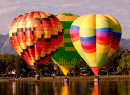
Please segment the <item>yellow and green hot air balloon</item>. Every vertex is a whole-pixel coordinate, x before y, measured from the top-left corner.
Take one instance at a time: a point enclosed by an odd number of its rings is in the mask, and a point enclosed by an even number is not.
[[[78,16],[70,13],[62,13],[55,16],[61,21],[61,22],[63,26],[64,35],[63,38],[62,42],[59,48],[52,58],[53,58],[53,60],[61,69],[63,71],[64,75],[68,75],[67,74],[75,65],[81,58],[80,56],[73,45],[70,37],[70,28],[73,21],[77,18],[78,18]]]
[[[82,57],[88,64],[90,66],[96,76],[98,74],[100,67],[104,66],[105,64],[112,55],[117,47],[120,41],[122,32],[121,27],[119,23],[114,17],[108,15],[96,14],[98,15],[91,14],[89,15],[84,15],[79,17],[73,22],[71,26],[70,33],[71,39],[74,45],[78,52]]]

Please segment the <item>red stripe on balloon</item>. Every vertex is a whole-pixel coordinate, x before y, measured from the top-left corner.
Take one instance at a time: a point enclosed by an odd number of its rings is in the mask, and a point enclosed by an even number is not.
[[[89,49],[84,49],[82,50],[86,53],[92,53],[96,52],[96,48],[91,49],[87,50]]]
[[[96,36],[96,39],[103,41],[107,41],[112,40],[112,37],[114,36],[104,37],[100,36]]]
[[[82,45],[82,48],[85,49],[91,49],[96,48],[96,44],[92,44],[94,45],[86,46]]]
[[[108,45],[112,43],[112,40],[108,41],[104,41],[98,40],[96,38],[96,43],[100,44],[101,45]]]

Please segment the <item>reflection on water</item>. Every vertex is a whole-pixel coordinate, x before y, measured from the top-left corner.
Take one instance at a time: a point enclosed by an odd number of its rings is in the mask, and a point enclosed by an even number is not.
[[[130,80],[124,81],[126,80],[118,81],[111,81],[105,80],[107,81],[100,81],[99,84],[96,82],[91,81],[83,82],[85,81],[75,82],[69,82],[69,85],[68,83],[60,82],[53,82],[55,81],[49,82],[43,82],[37,81],[39,82],[34,82],[28,81],[30,82],[19,81],[21,82],[16,81],[12,82],[0,82],[0,95],[130,95]]]

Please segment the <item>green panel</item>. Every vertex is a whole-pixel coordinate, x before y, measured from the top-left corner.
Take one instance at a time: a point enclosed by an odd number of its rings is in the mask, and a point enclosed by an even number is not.
[[[61,21],[62,25],[63,25],[63,29],[70,29],[71,25],[73,21]]]
[[[70,34],[64,34],[64,38],[70,38]]]
[[[122,32],[122,30],[120,25],[114,25],[116,26],[112,26],[113,32],[123,33]]]
[[[108,53],[102,53],[96,52],[96,58],[97,66],[104,66],[106,62],[105,61],[106,58]]]
[[[65,16],[73,16],[73,14],[69,13],[65,13]]]
[[[74,47],[72,43],[65,43],[65,47]]]

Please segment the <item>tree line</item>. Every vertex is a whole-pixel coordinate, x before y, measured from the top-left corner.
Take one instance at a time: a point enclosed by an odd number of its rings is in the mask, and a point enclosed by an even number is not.
[[[30,72],[34,72],[35,73],[30,67],[19,55],[9,54],[0,54],[0,74],[6,74],[8,75],[11,71],[15,70],[16,74],[24,74],[26,75],[30,73]],[[107,73],[107,74],[112,71],[116,71],[120,73],[122,73],[129,72],[130,74],[130,51],[128,49],[124,49],[122,46],[118,46],[118,47],[112,56],[109,60],[104,67],[104,71],[102,71]],[[80,68],[83,67],[83,69],[90,72],[91,74],[92,72],[90,68],[82,58],[79,61],[74,67],[71,71],[72,72],[76,75],[78,75],[81,70]],[[51,58],[47,63],[43,65],[43,67],[38,71],[42,74],[41,75],[47,74],[45,73],[50,74],[54,73],[54,67],[55,65]],[[58,71],[61,74],[63,74],[61,70],[60,71],[60,67]]]

